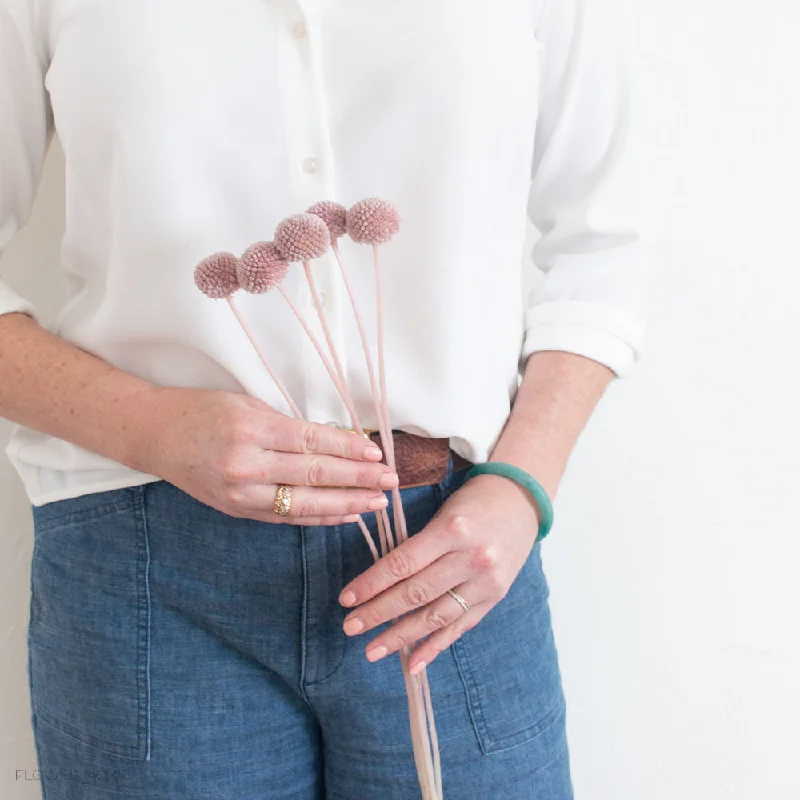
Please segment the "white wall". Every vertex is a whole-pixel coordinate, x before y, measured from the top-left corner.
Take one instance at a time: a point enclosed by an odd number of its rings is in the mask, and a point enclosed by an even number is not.
[[[636,375],[612,387],[578,450],[558,502],[559,527],[546,552],[571,715],[571,736],[578,797],[584,800],[796,800],[800,795],[800,665],[797,498],[800,485],[800,386],[797,351],[800,342],[800,273],[797,249],[800,176],[800,105],[795,84],[800,70],[797,4],[772,0],[756,4],[715,0],[650,0],[640,9],[646,139],[654,186],[664,210],[661,268],[654,285],[648,357]]]
[[[800,276],[797,253],[800,171],[800,106],[795,89],[800,67],[797,8],[788,0],[764,0],[756,5],[718,0],[650,0],[640,8],[646,140],[654,191],[664,209],[661,269],[655,280],[648,356],[637,374],[613,386],[577,451],[557,504],[558,528],[545,547],[569,706],[575,781],[579,800],[796,800],[800,795],[796,753],[800,738],[800,640],[796,618],[800,600],[797,496],[800,488],[800,384],[795,349],[800,343]],[[35,785],[15,782],[15,769],[33,769],[25,668],[30,518],[20,485],[5,462],[0,465],[0,710],[0,796],[23,800],[37,797]],[[57,259],[59,233],[63,224],[61,154],[52,152],[35,219],[3,263],[3,272],[45,308],[52,307],[56,291],[42,266]]]

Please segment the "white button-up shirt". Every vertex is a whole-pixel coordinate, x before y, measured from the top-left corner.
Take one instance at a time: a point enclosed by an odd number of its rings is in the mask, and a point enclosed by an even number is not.
[[[56,130],[66,156],[67,222],[59,267],[69,274],[70,297],[48,329],[117,366],[156,384],[246,391],[289,413],[226,303],[205,298],[192,283],[197,261],[216,250],[240,252],[258,240],[270,239],[279,220],[325,198],[349,205],[366,196],[382,196],[400,208],[404,226],[395,241],[383,247],[389,399],[393,427],[434,437],[450,437],[453,448],[471,461],[485,461],[509,413],[524,358],[537,350],[563,350],[588,356],[623,374],[637,360],[642,336],[642,298],[648,258],[638,174],[628,20],[619,0],[497,0],[491,4],[449,0],[38,0],[0,0],[0,249],[29,216],[49,139]],[[349,427],[350,420],[323,366],[279,295],[237,295],[235,301],[307,418]],[[156,479],[57,439],[17,425],[7,451],[35,504]],[[363,425],[376,429],[360,341],[335,263],[330,255],[312,264]],[[370,326],[375,324],[371,249],[346,242],[343,248]],[[287,286],[314,325],[314,308],[300,268],[290,272]],[[0,313],[36,310],[4,284],[0,284]],[[526,216],[541,232],[532,254],[525,254]]]

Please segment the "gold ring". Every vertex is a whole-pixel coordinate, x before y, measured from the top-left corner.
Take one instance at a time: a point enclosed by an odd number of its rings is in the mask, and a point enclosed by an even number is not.
[[[380,432],[377,430],[362,428],[364,438],[370,438],[371,434]],[[356,433],[358,432],[354,429],[344,429],[349,432]]]
[[[282,517],[288,516],[290,511],[292,499],[292,486],[284,484],[278,484],[273,509],[274,513]]]
[[[470,606],[469,605],[460,594],[451,589],[446,590],[459,604],[465,612],[469,610]]]

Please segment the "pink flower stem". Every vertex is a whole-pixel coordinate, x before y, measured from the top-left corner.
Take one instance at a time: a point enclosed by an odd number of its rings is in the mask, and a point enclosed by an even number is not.
[[[343,399],[351,414],[354,426],[358,433],[363,435],[364,432],[356,413],[340,358],[334,344],[333,338],[324,313],[319,295],[309,262],[305,260],[303,264],[305,276],[309,287],[320,324],[343,392]]]
[[[357,421],[357,416],[355,410],[349,400],[349,395],[342,386],[338,377],[330,361],[316,336],[313,332],[297,306],[283,286],[279,284],[278,289],[295,315],[317,351],[339,394],[345,404],[350,415],[353,421],[354,427],[358,433],[363,434],[363,431]]]
[[[427,710],[423,693],[420,684],[410,673],[408,667],[410,645],[405,645],[398,651],[406,686],[414,754],[423,800],[442,800],[442,795],[435,792],[440,782],[440,777],[435,772],[430,741],[427,735],[426,718]]]
[[[367,366],[375,414],[382,442],[387,454],[387,463],[390,468],[396,471],[393,437],[387,427],[388,415],[382,407],[372,358],[365,325],[361,315],[349,275],[337,243],[333,241],[332,248],[338,263],[358,327]],[[401,495],[399,489],[393,489],[392,493],[395,524],[395,531],[405,530],[405,519],[403,513]]]
[[[415,677],[408,674],[408,661],[411,649],[407,647],[405,657],[401,653],[401,663],[407,682],[411,682],[420,694],[414,694],[420,707],[415,709],[417,714],[424,717],[419,724],[424,726],[426,717],[430,738],[431,749],[425,746],[426,758],[424,763],[428,776],[432,775],[435,783],[436,798],[442,798],[442,788],[441,769],[437,735],[427,673],[425,669]],[[394,442],[388,405],[385,361],[383,299],[379,247],[373,244],[373,254],[376,288],[377,324],[378,356],[383,423],[388,432],[391,457],[394,462]],[[393,506],[395,513],[395,528],[399,542],[408,541],[406,521],[399,492]],[[429,760],[432,751],[434,760],[432,765]]]
[[[376,288],[377,324],[378,355],[382,412],[383,422],[388,434],[387,443],[393,465],[394,462],[394,442],[388,406],[388,399],[386,383],[385,355],[383,329],[383,297],[379,253],[379,249],[376,244],[373,248]],[[407,541],[408,537],[406,521],[398,489],[396,497],[393,492],[396,533],[400,542]]]
[[[367,543],[373,557],[376,562],[379,560],[380,556],[368,528],[361,515],[359,515],[357,521],[358,525]]]
[[[335,386],[350,415],[355,431],[361,435],[365,435],[362,428],[348,391],[342,384],[324,350],[299,309],[283,285],[278,285],[278,289],[295,315],[314,346]],[[380,512],[376,512],[377,524],[381,549],[384,555],[389,549],[385,529],[388,525],[388,516],[384,508]]]
[[[437,797],[442,798],[443,794],[441,770],[441,763],[437,733],[434,721],[434,717],[431,693],[429,684],[426,673],[424,680],[420,680],[424,697],[426,710],[426,715],[429,723],[430,733],[431,748],[433,755],[433,771],[435,778],[437,793]]]
[[[311,268],[310,262],[303,262],[305,276],[308,284],[319,320],[341,385],[346,395],[342,395],[344,401],[350,411],[354,427],[359,434],[366,435],[358,418],[346,378],[329,326],[327,322]],[[387,549],[393,549],[394,545],[391,529],[386,511],[381,509],[381,519],[385,528],[385,535],[387,543]]]
[[[290,395],[285,385],[271,367],[266,358],[263,352],[257,343],[250,329],[233,300],[232,296],[228,296],[227,301],[235,316],[270,376],[289,406],[293,414],[297,418],[302,418],[302,414]]]
[[[232,295],[226,299],[232,311],[259,357],[268,373],[288,404],[295,418],[303,420],[303,415],[294,401],[285,385],[280,379],[267,360],[265,355],[257,343],[250,329],[233,300]],[[374,559],[378,560],[379,556],[371,535],[361,516],[359,516],[357,521]]]

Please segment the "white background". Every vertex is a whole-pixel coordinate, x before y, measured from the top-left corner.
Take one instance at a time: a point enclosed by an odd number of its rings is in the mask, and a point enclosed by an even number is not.
[[[647,358],[634,375],[613,385],[578,447],[557,502],[557,527],[544,548],[569,707],[574,776],[578,800],[797,800],[800,796],[800,665],[797,498],[800,493],[800,395],[797,350],[800,340],[800,267],[798,259],[800,165],[799,12],[790,0],[764,0],[757,4],[716,0],[650,0],[639,9],[645,140],[653,193],[663,215],[659,271],[654,281]],[[15,771],[35,769],[27,696],[26,643],[31,520],[22,486],[5,459],[0,459],[0,794],[12,800],[38,798],[38,784],[15,779]],[[47,314],[59,298],[53,276],[63,224],[63,159],[57,145],[51,152],[33,220],[5,256],[2,273]],[[0,420],[0,442],[5,443],[9,426]]]

